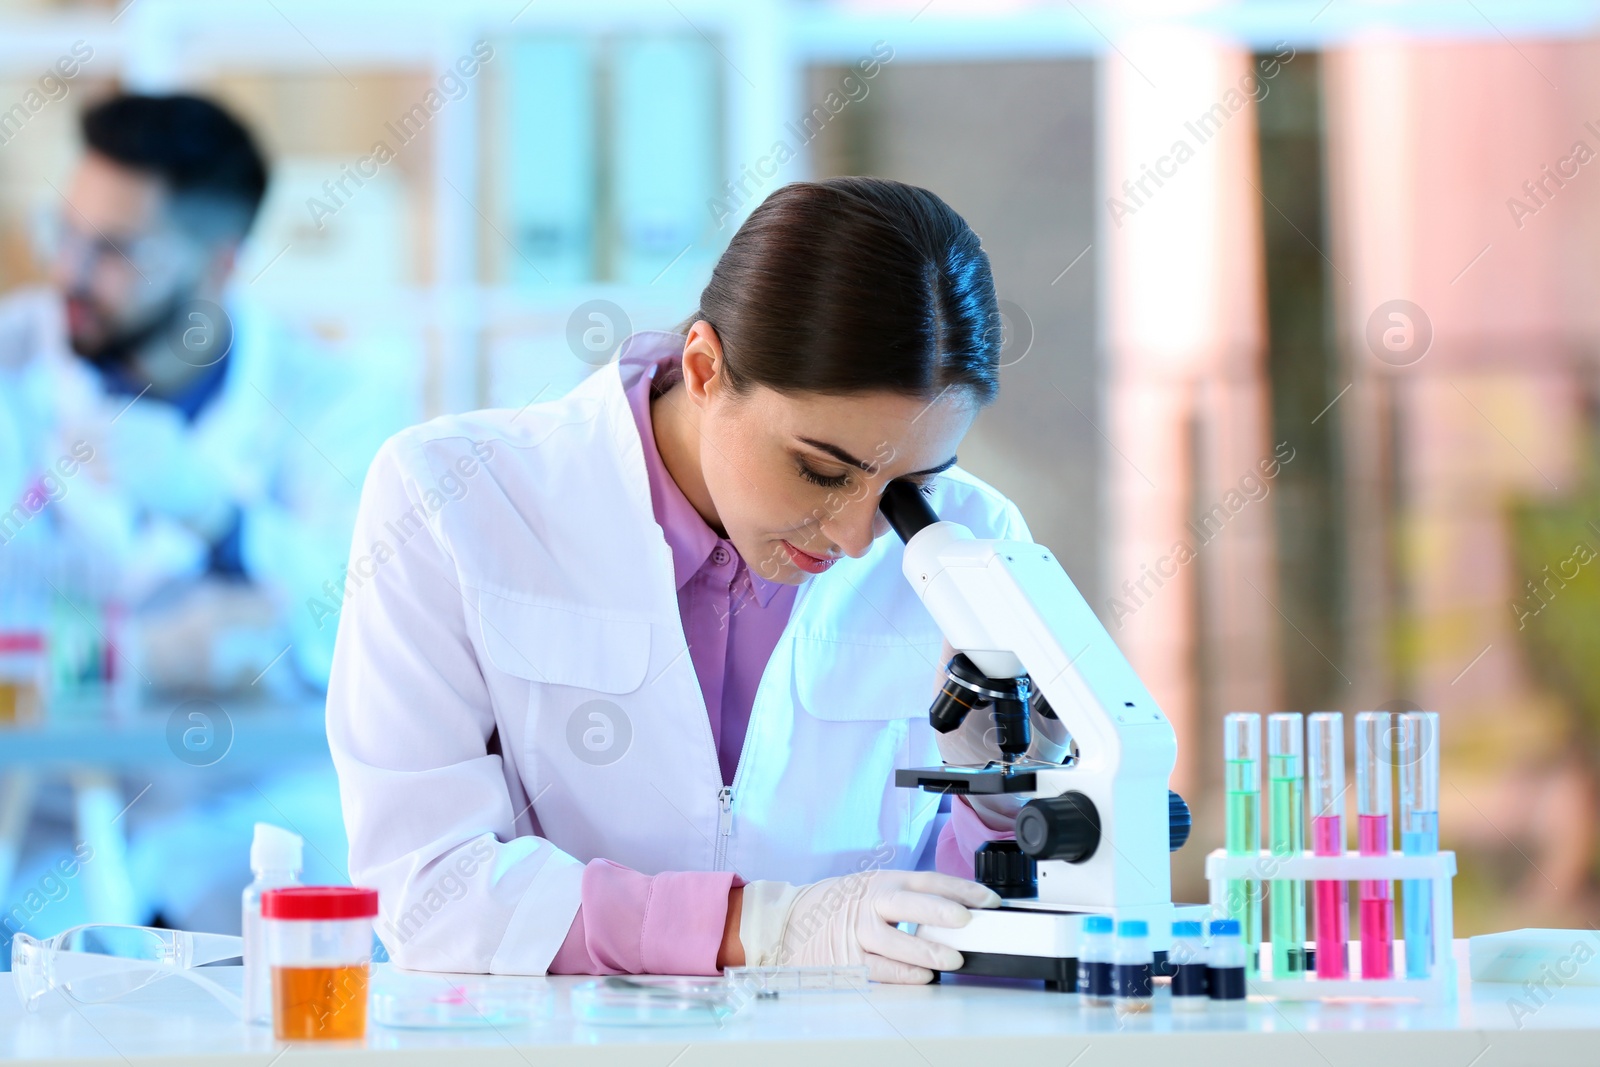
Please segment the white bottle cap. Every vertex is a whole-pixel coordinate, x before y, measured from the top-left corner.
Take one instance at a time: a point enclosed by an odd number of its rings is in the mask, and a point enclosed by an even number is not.
[[[289,870],[298,873],[302,870],[303,840],[299,835],[270,824],[257,822],[254,829],[254,837],[250,852],[250,866],[253,872]]]

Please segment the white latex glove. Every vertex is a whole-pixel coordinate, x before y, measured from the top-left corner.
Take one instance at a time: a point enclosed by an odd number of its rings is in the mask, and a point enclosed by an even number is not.
[[[879,870],[832,878],[799,887],[780,882],[758,881],[744,886],[739,935],[748,966],[828,966],[867,965],[871,980],[899,984],[922,984],[931,981],[934,970],[957,970],[964,961],[957,950],[898,930],[896,924],[906,922],[961,929],[972,920],[967,908],[998,907],[1001,897],[980,883],[930,871]]]

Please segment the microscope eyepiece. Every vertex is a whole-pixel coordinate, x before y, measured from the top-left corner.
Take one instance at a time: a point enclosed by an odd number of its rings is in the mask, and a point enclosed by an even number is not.
[[[913,483],[901,480],[888,483],[878,506],[896,533],[905,543],[924,528],[938,522],[939,518],[920,489]]]

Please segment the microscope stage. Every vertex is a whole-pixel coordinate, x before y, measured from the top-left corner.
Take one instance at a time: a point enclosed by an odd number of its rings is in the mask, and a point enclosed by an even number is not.
[[[896,787],[921,788],[929,792],[959,795],[991,795],[1032,793],[1038,790],[1036,771],[1061,768],[1057,765],[1034,762],[1023,762],[1014,764],[991,763],[984,766],[946,766],[896,769]]]

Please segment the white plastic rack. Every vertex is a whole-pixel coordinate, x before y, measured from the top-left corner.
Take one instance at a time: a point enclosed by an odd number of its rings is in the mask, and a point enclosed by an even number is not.
[[[1216,900],[1226,899],[1220,883],[1239,880],[1265,882],[1320,881],[1429,881],[1432,887],[1432,957],[1429,978],[1368,979],[1360,977],[1360,952],[1351,952],[1350,979],[1320,980],[1314,973],[1291,979],[1272,976],[1270,946],[1263,944],[1259,953],[1260,972],[1248,981],[1250,994],[1288,1000],[1309,1000],[1339,998],[1393,998],[1437,1002],[1454,997],[1457,987],[1456,967],[1451,950],[1453,935],[1452,880],[1456,873],[1456,855],[1450,850],[1427,855],[1409,855],[1394,851],[1385,856],[1366,856],[1350,850],[1339,856],[1320,856],[1308,852],[1284,857],[1267,850],[1252,854],[1234,855],[1218,849],[1207,855],[1206,874]],[[1403,941],[1395,940],[1396,974],[1404,974]],[[1269,887],[1268,908],[1273,899]]]

